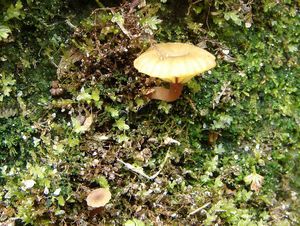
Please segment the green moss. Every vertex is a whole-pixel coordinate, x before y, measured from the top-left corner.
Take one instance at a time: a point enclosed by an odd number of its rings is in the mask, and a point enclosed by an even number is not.
[[[235,225],[299,225],[299,141],[299,87],[298,76],[299,16],[296,12],[300,4],[289,1],[276,3],[269,1],[243,3],[233,0],[227,3],[223,1],[148,1],[145,6],[133,9],[131,4],[108,3],[104,1],[86,4],[76,1],[70,3],[56,0],[49,3],[42,1],[0,1],[4,11],[0,20],[0,82],[0,157],[1,169],[0,178],[1,222],[6,223],[18,217],[24,224],[41,225],[66,223],[95,224],[159,224],[210,225],[214,224]],[[133,60],[155,40],[191,42],[205,47],[217,57],[218,66],[210,72],[196,78],[184,87],[183,95],[178,101],[171,103],[149,100],[145,95],[154,86],[162,82],[140,74],[132,66]],[[113,198],[98,214],[88,209],[85,202],[86,196],[93,188],[110,186]]]

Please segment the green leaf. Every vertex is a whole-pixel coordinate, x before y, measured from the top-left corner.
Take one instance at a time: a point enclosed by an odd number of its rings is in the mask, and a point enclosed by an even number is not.
[[[242,24],[242,20],[240,19],[238,14],[236,13],[238,12],[232,11],[230,12],[225,12],[224,15],[225,20],[231,20],[237,25],[241,26]]]
[[[124,19],[122,15],[118,12],[119,13],[115,13],[112,18],[111,21],[115,23],[123,25],[124,23]]]
[[[109,113],[110,113],[110,115],[114,118],[118,117],[119,115],[119,114],[118,110],[112,107],[108,106],[104,109]]]
[[[172,105],[167,103],[167,102],[162,101],[161,103],[160,101],[160,105],[159,103],[158,109],[163,111],[164,113],[169,114],[170,110],[172,106]]]
[[[143,106],[145,104],[143,99],[141,98],[137,98],[135,101],[138,108]]]
[[[56,210],[55,213],[56,216],[65,214],[65,211],[63,210]]]
[[[55,199],[57,199],[58,203],[60,206],[64,206],[65,205],[65,201],[63,197],[64,196],[59,196]]]
[[[59,144],[55,144],[54,143],[53,148],[56,152],[58,154],[60,154],[64,152],[65,151],[64,146],[62,143],[57,143]]]
[[[8,76],[5,76],[5,74],[0,74],[0,79],[1,77],[0,82],[0,101],[2,101],[4,95],[5,96],[10,96],[11,90],[12,92],[13,84],[14,86],[16,82],[17,81],[13,79],[12,75]]]
[[[298,49],[297,45],[288,45],[288,50],[291,52],[297,52],[298,50]]]
[[[92,98],[91,94],[88,93],[88,91],[87,93],[83,87],[80,92],[80,93],[76,98],[77,101],[86,101],[88,103],[90,102]]]
[[[147,27],[148,27],[152,30],[156,30],[158,29],[157,25],[161,23],[163,21],[159,19],[158,18],[157,16],[153,16],[153,17],[144,18],[141,22],[142,26]]]
[[[74,117],[71,118],[73,126],[74,131],[77,133],[82,133],[88,131],[93,122],[93,116],[91,113],[88,117],[86,117],[84,122],[81,126],[80,120]]]
[[[220,116],[218,121],[214,121],[214,123],[212,127],[214,128],[212,129],[221,129],[226,128],[230,126],[232,121],[233,121],[233,118],[231,116],[227,115],[222,115]]]
[[[225,150],[222,144],[218,144],[220,145],[215,146],[214,151],[214,153],[218,154],[222,154],[226,151]]]
[[[21,14],[21,10],[23,7],[22,2],[19,0],[18,0],[16,4],[15,5],[11,4],[9,8],[7,9],[6,16],[4,18],[5,21],[7,21],[14,18],[19,18]]]
[[[10,28],[6,26],[2,25],[0,25],[0,41],[3,40],[7,39],[9,35],[11,32]]]
[[[8,86],[7,86],[3,88],[3,92],[4,96],[9,96],[9,94],[12,90],[12,88]]]
[[[128,130],[130,127],[126,124],[124,119],[120,118],[122,119],[117,120],[115,124],[114,125],[120,130]]]
[[[133,218],[132,220],[127,220],[124,225],[125,226],[145,226],[145,223],[137,219]]]
[[[101,187],[105,188],[109,188],[109,184],[107,180],[104,176],[100,176],[95,179],[95,180]]]
[[[200,14],[203,10],[203,6],[202,5],[200,6],[194,6],[193,9],[196,14]]]
[[[199,92],[201,89],[201,85],[193,79],[189,81],[188,84],[187,83],[189,90],[190,88],[192,92],[195,93]]]
[[[72,137],[68,137],[67,142],[68,146],[70,147],[74,147],[79,145],[80,141],[78,138]]]
[[[124,134],[121,134],[117,136],[117,142],[120,143],[129,141],[129,137],[128,136]]]
[[[76,133],[80,133],[81,131],[81,124],[79,120],[75,117],[73,117],[71,118],[72,122],[73,128]]]
[[[91,100],[92,99],[96,102],[98,102],[100,99],[100,91],[97,89],[93,89],[91,96]]]

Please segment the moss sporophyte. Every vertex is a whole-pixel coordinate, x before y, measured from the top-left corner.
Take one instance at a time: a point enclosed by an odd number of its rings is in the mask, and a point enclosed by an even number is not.
[[[191,44],[183,43],[178,43],[164,43],[156,44],[151,47],[134,61],[134,67],[140,72],[148,75],[151,77],[157,77],[170,83],[169,89],[162,87],[154,87],[152,92],[148,95],[150,99],[156,99],[171,102],[177,100],[181,95],[184,83],[186,83],[195,76],[208,70],[216,66],[215,56],[205,50]]]

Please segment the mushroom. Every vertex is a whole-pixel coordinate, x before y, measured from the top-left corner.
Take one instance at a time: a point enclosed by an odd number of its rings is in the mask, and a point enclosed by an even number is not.
[[[110,201],[111,197],[111,192],[108,190],[110,189],[102,188],[98,188],[89,193],[89,194],[86,199],[88,207],[89,206],[95,208],[103,207],[104,206]]]
[[[212,54],[205,50],[191,44],[183,43],[160,43],[151,47],[134,61],[134,67],[141,73],[147,74],[151,77],[157,77],[170,83],[169,89],[162,87],[154,87],[154,91],[149,94],[150,99],[156,99],[171,102],[177,100],[181,94],[183,88],[183,84],[187,82],[195,76],[216,66],[215,58]]]

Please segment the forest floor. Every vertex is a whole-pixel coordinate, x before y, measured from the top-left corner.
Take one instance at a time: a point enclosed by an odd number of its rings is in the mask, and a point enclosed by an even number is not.
[[[0,225],[225,225],[300,225],[299,200],[300,182],[299,159],[300,105],[299,34],[300,28],[299,1],[277,1],[247,2],[230,0],[228,4],[221,1],[149,1],[145,4],[135,5],[140,1],[126,2],[120,4],[107,1],[84,3],[77,1],[17,1],[0,1],[3,12],[0,21]],[[154,86],[167,85],[162,81],[140,73],[133,67],[133,61],[148,48],[160,42],[175,42],[192,43],[216,55],[217,66],[186,84],[181,97],[174,103],[148,99],[147,95]],[[112,194],[109,204],[97,209],[87,206],[86,196],[96,188],[107,188]]]

